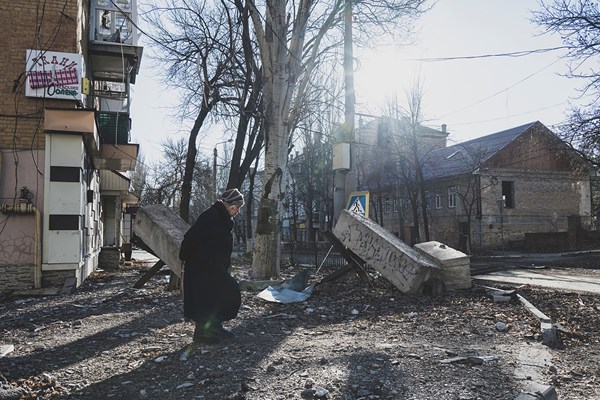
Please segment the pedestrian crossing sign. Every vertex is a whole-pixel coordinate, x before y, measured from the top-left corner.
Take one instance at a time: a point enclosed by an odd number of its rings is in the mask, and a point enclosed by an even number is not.
[[[352,192],[350,195],[347,206],[347,210],[361,215],[366,218],[370,217],[369,216],[369,191],[363,191],[359,192]]]

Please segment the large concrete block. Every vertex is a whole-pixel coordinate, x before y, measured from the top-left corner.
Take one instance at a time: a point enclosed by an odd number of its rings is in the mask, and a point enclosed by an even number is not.
[[[357,214],[343,210],[333,232],[341,242],[364,260],[388,280],[404,293],[419,293],[424,282],[431,278],[437,277],[440,271],[439,267],[385,229],[372,221]]]
[[[170,209],[163,205],[151,205],[140,208],[137,212],[133,229],[135,234],[142,239],[145,244],[152,249],[157,256],[179,277],[181,277],[182,263],[179,257],[179,250],[184,236],[190,226]]]
[[[445,284],[446,289],[451,290],[471,288],[470,260],[469,256],[440,242],[434,241],[421,243],[414,245],[415,249],[433,262],[441,267],[441,271],[439,277]]]

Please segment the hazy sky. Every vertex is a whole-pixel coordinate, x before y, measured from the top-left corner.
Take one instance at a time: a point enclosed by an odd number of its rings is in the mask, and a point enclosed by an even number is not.
[[[492,133],[537,120],[550,127],[562,121],[569,101],[577,96],[581,83],[560,75],[566,71],[566,60],[562,58],[564,51],[556,51],[519,57],[499,57],[431,62],[408,61],[412,59],[443,58],[506,53],[555,47],[563,45],[557,36],[541,35],[541,29],[530,22],[531,10],[539,10],[537,0],[439,0],[437,4],[421,21],[421,30],[416,45],[390,52],[383,56],[374,52],[362,60],[362,68],[357,74],[357,109],[369,110],[376,114],[378,100],[397,94],[401,103],[406,98],[405,93],[418,78],[424,88],[423,104],[425,124],[434,127],[447,124],[451,140],[460,141]]]
[[[405,99],[405,93],[419,79],[424,89],[423,106],[424,125],[435,127],[447,124],[451,142],[458,142],[492,133],[537,120],[550,127],[564,120],[564,114],[569,102],[577,96],[577,89],[582,83],[559,75],[566,71],[566,60],[560,58],[564,52],[556,51],[519,57],[500,57],[432,62],[414,60],[419,59],[457,57],[505,53],[555,47],[563,45],[557,36],[541,35],[541,29],[530,22],[531,10],[539,10],[538,0],[441,0],[419,21],[420,30],[413,46],[356,51],[358,69],[356,73],[357,111],[380,116],[387,98],[397,96],[401,105]],[[160,142],[168,136],[188,135],[189,127],[171,121],[169,106],[177,103],[177,97],[155,81],[151,63],[143,60],[140,74],[134,88],[132,107],[132,140],[141,144],[141,151],[149,162],[160,157]],[[208,155],[216,142],[223,140],[217,132],[211,139],[200,142],[200,150]]]

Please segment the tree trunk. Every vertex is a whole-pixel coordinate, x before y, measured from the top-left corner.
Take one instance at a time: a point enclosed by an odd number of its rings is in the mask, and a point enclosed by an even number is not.
[[[418,164],[418,172],[417,170],[418,176],[420,189],[421,201],[421,206],[423,218],[423,225],[424,229],[425,241],[429,241],[430,239],[429,223],[428,218],[427,201],[426,194],[425,185],[422,172],[422,167]]]
[[[291,103],[295,91],[303,91],[296,86],[301,64],[303,46],[307,22],[313,4],[313,0],[300,0],[293,24],[293,30],[288,42],[288,30],[290,21],[287,16],[286,1],[267,1],[263,19],[255,8],[251,15],[254,24],[263,67],[264,103],[264,134],[266,145],[262,195],[258,212],[255,248],[252,267],[254,278],[263,279],[279,276],[281,239],[281,217],[280,213],[281,203],[284,197],[284,186],[283,181],[286,175],[289,136],[294,124],[294,118],[291,114]]]
[[[193,174],[195,167],[197,151],[196,144],[197,137],[202,126],[212,106],[203,106],[200,111],[191,130],[188,143],[188,150],[186,158],[185,170],[181,190],[181,200],[179,214],[184,221],[191,223],[189,220],[190,202],[192,188]]]

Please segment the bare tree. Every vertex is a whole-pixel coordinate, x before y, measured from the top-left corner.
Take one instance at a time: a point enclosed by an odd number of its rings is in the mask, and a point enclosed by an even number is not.
[[[185,162],[187,155],[187,142],[184,137],[177,140],[168,138],[163,141],[162,158],[151,165],[145,167],[147,174],[141,194],[141,201],[142,205],[155,204],[164,204],[177,211],[181,200],[181,187],[185,170]],[[194,219],[206,208],[210,205],[210,193],[212,189],[212,172],[208,158],[195,162],[195,169],[190,206],[190,219]]]
[[[333,172],[332,168],[333,158],[332,150],[333,132],[337,129],[342,112],[340,80],[334,69],[334,62],[327,62],[319,66],[319,75],[307,90],[304,103],[305,109],[294,133],[292,147],[300,149],[291,152],[289,162],[290,188],[294,193],[286,193],[286,202],[293,218],[297,218],[295,204],[299,203],[304,210],[309,224],[318,223],[319,229],[323,230],[332,229],[333,216],[331,212],[333,204]],[[314,229],[309,229],[307,239],[314,242],[317,238]]]
[[[385,169],[388,174],[387,181],[397,182],[397,191],[404,193],[410,204],[413,224],[411,235],[411,242],[419,242],[421,238],[421,226],[426,242],[430,238],[426,188],[425,186],[423,170],[427,155],[431,150],[431,145],[422,137],[423,129],[422,123],[423,119],[422,108],[424,91],[422,85],[417,81],[406,94],[406,106],[401,106],[397,98],[393,98],[388,101],[386,112],[390,127],[389,142],[387,147],[393,148],[395,154],[391,157],[395,164]]]
[[[142,204],[163,204],[175,209],[179,208],[181,188],[181,184],[185,166],[185,160],[186,146],[184,140],[174,141],[168,138],[163,143],[162,159],[154,164],[150,166],[142,199]]]
[[[131,190],[140,200],[143,196],[143,191],[146,186],[146,182],[148,177],[148,167],[146,164],[144,155],[140,152],[138,156],[135,168],[133,175],[131,179]]]
[[[581,90],[582,99],[587,97],[586,105],[572,108],[568,120],[559,127],[562,138],[570,144],[590,161],[599,166],[600,146],[600,73],[598,61],[600,53],[600,30],[599,26],[600,14],[597,1],[587,0],[555,0],[553,1],[540,1],[540,11],[534,12],[532,20],[544,28],[548,33],[558,33],[568,51],[567,56],[570,61],[567,77],[571,78],[580,79],[583,83]]]
[[[301,104],[319,57],[327,47],[339,45],[341,41],[338,28],[342,25],[345,1],[318,2],[314,0],[301,0],[290,3],[283,1],[266,2],[263,12],[251,1],[252,19],[259,48],[263,71],[265,120],[264,125],[266,142],[264,182],[259,212],[253,270],[255,276],[262,278],[279,275],[281,217],[279,212],[285,186],[283,182],[287,166],[287,155],[292,131],[302,110]],[[392,1],[372,1],[353,2],[357,22],[356,31],[357,37],[366,40],[387,31],[400,32],[402,27],[409,26],[410,17],[420,14],[424,1],[418,0]]]
[[[259,69],[254,61],[248,23],[248,12],[242,13],[230,2],[220,2],[169,0],[165,7],[153,7],[145,17],[155,30],[154,37],[159,46],[159,63],[167,67],[163,79],[167,85],[181,89],[182,100],[177,108],[180,119],[195,118],[189,135],[185,168],[181,190],[180,216],[189,222],[190,200],[197,148],[198,136],[211,112],[214,118],[225,118],[233,116],[239,119],[228,186],[240,186],[254,158],[258,156],[263,141],[258,129],[249,129],[250,121],[257,118],[261,91]]]
[[[466,143],[459,146],[461,150],[454,154],[454,158],[460,158],[467,167],[467,172],[456,177],[456,193],[464,210],[466,217],[466,223],[468,230],[466,231],[467,239],[465,245],[467,247],[459,250],[463,251],[470,252],[472,248],[472,225],[474,217],[481,218],[481,194],[490,184],[482,184],[480,173],[480,167],[485,160],[488,153],[484,148],[474,146],[471,144]]]

